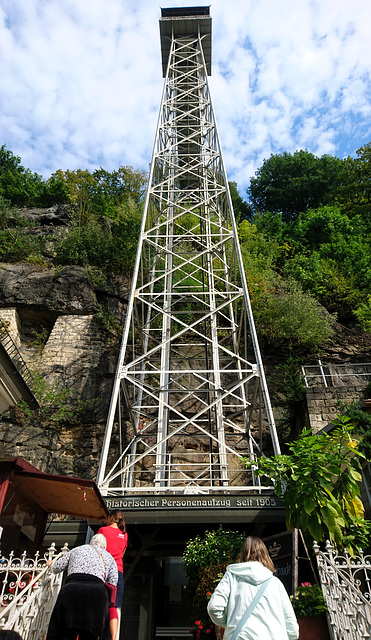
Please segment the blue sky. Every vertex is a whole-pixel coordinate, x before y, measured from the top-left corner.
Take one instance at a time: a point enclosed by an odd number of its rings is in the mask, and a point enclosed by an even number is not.
[[[110,171],[124,164],[147,170],[150,162],[163,84],[160,55],[159,30],[160,7],[185,6],[208,4],[182,0],[0,0],[0,49],[1,71],[0,100],[0,143],[21,157],[23,165],[47,178],[56,169],[94,169],[101,166]],[[213,22],[213,69],[209,81],[229,179],[236,181],[242,196],[255,172],[270,154],[306,149],[317,155],[326,153],[342,157],[354,154],[357,148],[371,141],[371,37],[371,2],[366,0],[259,0],[212,0],[209,5]]]

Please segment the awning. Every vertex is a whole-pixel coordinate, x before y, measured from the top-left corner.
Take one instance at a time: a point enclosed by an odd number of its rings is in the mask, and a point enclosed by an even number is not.
[[[100,521],[107,518],[108,512],[106,505],[95,482],[90,480],[44,473],[31,465],[21,458],[17,457],[13,459],[0,461],[0,476],[1,482],[11,478],[12,490],[23,497],[28,504],[38,506],[47,513],[53,513],[74,516],[80,518]]]

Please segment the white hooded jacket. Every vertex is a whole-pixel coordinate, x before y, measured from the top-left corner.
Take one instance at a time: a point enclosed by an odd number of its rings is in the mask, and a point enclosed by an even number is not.
[[[236,627],[258,590],[261,584],[272,576],[272,572],[259,562],[251,561],[229,565],[226,572],[216,588],[208,604],[208,612],[211,619],[216,625],[225,627],[224,640],[230,640]],[[299,628],[291,602],[284,586],[277,577],[273,576],[264,593],[252,612],[238,636],[239,640],[297,640],[299,636]]]

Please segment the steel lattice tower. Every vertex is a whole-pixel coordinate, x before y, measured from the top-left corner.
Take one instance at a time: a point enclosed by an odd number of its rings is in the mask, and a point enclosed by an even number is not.
[[[112,395],[97,482],[104,496],[120,496],[140,493],[207,493],[256,489],[259,481],[241,465],[240,456],[261,455],[265,439],[277,454],[279,446],[257,339],[226,174],[207,78],[211,71],[211,20],[208,6],[183,9],[162,9],[160,28],[163,67],[165,79],[139,243],[121,348]]]

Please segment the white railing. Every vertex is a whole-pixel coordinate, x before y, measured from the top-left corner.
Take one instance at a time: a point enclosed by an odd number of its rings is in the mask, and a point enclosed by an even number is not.
[[[307,388],[312,386],[321,385],[325,387],[334,386],[345,386],[353,384],[360,384],[371,380],[371,363],[360,363],[334,364],[325,364],[318,360],[318,364],[314,365],[308,365],[302,366],[302,372],[304,383]]]
[[[316,556],[322,590],[327,604],[329,624],[333,640],[361,640],[371,638],[371,556],[365,556],[362,551],[356,556],[350,556],[346,551],[341,555],[337,553],[328,540],[325,551],[321,550],[318,544],[314,543],[313,548]]]
[[[62,573],[53,574],[45,564],[50,559],[58,557],[68,551],[68,545],[65,544],[60,554],[56,555],[54,542],[42,558],[37,551],[34,558],[28,557],[25,551],[20,557],[15,557],[13,551],[8,558],[0,558],[0,576],[1,582],[0,607],[0,629],[13,630],[18,632],[24,640],[43,640],[46,634],[52,610],[62,583]]]
[[[188,452],[166,453],[162,456],[162,465],[157,465],[157,454],[150,451],[150,447],[143,438],[140,442],[142,448],[140,453],[126,455],[124,464],[120,472],[120,483],[126,495],[141,493],[155,494],[162,493],[181,493],[218,494],[225,493],[227,486],[221,482],[222,472],[218,456],[214,453],[202,452]],[[252,474],[241,462],[242,453],[227,445],[228,452],[227,461],[234,461],[234,466],[230,462],[228,472],[228,491],[236,493],[267,492],[272,492],[273,486],[263,487],[259,477],[255,477],[251,480]],[[155,484],[156,468],[160,466],[164,469],[164,479],[160,487]],[[116,495],[113,484],[111,495]],[[101,487],[106,493],[106,487]],[[146,465],[143,464],[145,455]],[[252,437],[251,441],[255,442]]]

